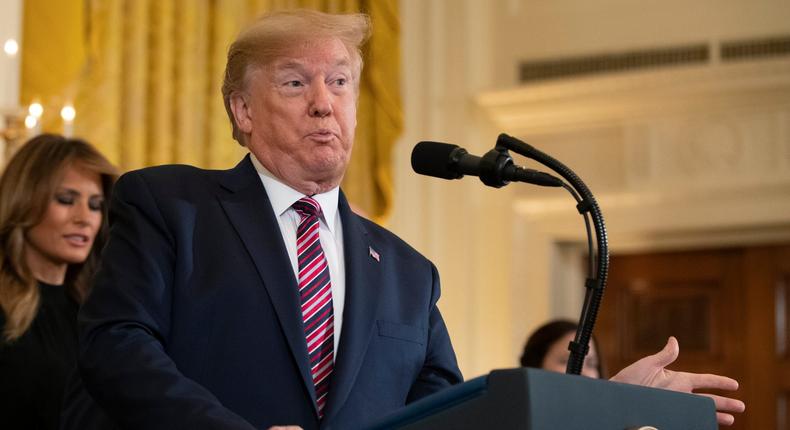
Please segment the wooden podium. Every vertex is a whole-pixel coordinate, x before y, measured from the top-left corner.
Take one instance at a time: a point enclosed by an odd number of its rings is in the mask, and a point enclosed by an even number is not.
[[[420,400],[366,427],[370,430],[399,429],[418,430],[470,429],[547,430],[625,430],[654,428],[660,430],[718,430],[714,402],[707,397],[550,372],[534,369],[518,368],[492,371],[489,375],[476,378]]]

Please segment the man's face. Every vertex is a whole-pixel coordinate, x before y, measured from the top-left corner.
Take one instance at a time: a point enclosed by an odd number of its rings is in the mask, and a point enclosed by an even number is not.
[[[266,168],[285,183],[306,194],[320,193],[337,186],[340,182],[350,159],[356,123],[356,101],[357,95],[350,55],[343,43],[336,39],[322,39],[299,44],[286,56],[280,57],[271,64],[249,71],[244,107],[240,112],[234,111],[240,129],[248,135],[247,145],[250,150]]]

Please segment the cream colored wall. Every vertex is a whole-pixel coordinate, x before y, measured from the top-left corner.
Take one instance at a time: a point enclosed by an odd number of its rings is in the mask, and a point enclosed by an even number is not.
[[[783,0],[698,0],[694,1],[674,0],[598,0],[594,1],[572,0],[494,0],[489,3],[492,11],[494,39],[499,41],[494,56],[496,71],[494,88],[516,85],[517,73],[514,60],[529,60],[667,46],[700,43],[722,40],[781,35],[790,33],[790,2]]]
[[[5,129],[5,115],[10,113],[17,108],[19,96],[19,85],[20,61],[21,53],[18,52],[15,56],[8,56],[2,48],[8,39],[14,39],[21,45],[22,0],[4,0],[2,6],[2,13],[0,13],[0,130]],[[5,141],[0,137],[0,166],[4,166]]]
[[[558,316],[577,317],[584,267],[580,266],[584,228],[569,195],[517,184],[498,190],[485,187],[475,177],[452,182],[416,176],[408,164],[412,146],[423,139],[456,143],[479,155],[492,148],[498,131],[512,133],[567,163],[584,179],[599,200],[609,228],[611,246],[616,252],[790,241],[790,64],[785,60],[699,66],[516,87],[517,61],[561,55],[582,55],[668,45],[790,34],[790,2],[770,0],[751,2],[706,0],[702,2],[610,0],[606,1],[430,0],[402,0],[406,132],[396,151],[396,205],[390,227],[434,261],[443,277],[442,309],[455,344],[462,370],[468,378],[515,364],[525,335],[545,319]]]
[[[20,45],[22,31],[21,26],[22,0],[3,0],[2,13],[0,13],[0,109],[6,109],[15,107],[18,102],[19,92],[19,78],[20,52],[13,56],[7,55],[2,49],[6,41],[10,39],[15,39]]]
[[[510,333],[509,296],[509,237],[511,212],[508,190],[481,191],[480,184],[473,181],[444,182],[416,176],[408,167],[411,147],[419,140],[434,140],[458,143],[479,152],[491,142],[492,131],[486,129],[471,95],[483,88],[490,80],[490,23],[485,17],[490,11],[485,2],[405,1],[401,4],[404,59],[404,95],[406,128],[402,142],[396,149],[397,197],[391,227],[410,243],[434,261],[440,271],[444,287],[441,303],[463,369],[468,377],[490,367],[511,365],[509,344],[501,341],[501,336],[489,336],[493,333]]]

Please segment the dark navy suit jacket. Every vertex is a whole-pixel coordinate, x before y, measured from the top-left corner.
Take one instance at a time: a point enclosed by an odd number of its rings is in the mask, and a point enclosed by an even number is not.
[[[408,403],[461,381],[450,339],[436,303],[439,297],[439,278],[434,265],[390,232],[352,212],[341,192],[339,210],[343,225],[346,280],[346,300],[342,331],[324,419],[318,420],[299,308],[296,280],[273,211],[258,174],[247,157],[231,171],[209,171],[186,166],[163,166],[126,173],[116,185],[110,209],[111,234],[94,287],[80,314],[80,372],[87,390],[121,428],[152,429],[249,429],[296,423],[306,429],[356,429]]]

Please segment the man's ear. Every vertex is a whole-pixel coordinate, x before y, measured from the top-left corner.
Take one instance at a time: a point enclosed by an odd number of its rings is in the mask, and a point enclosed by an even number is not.
[[[247,97],[243,93],[235,92],[230,96],[230,107],[233,114],[236,125],[240,132],[247,134],[251,133],[252,129],[252,121],[250,107],[247,101]]]

